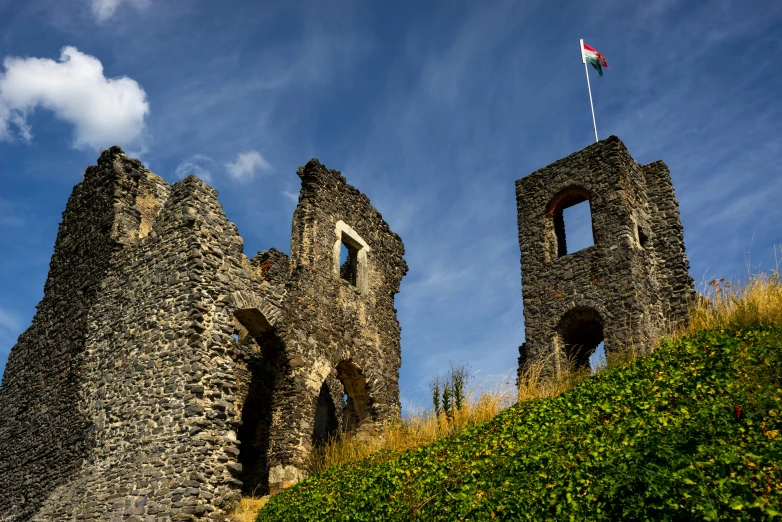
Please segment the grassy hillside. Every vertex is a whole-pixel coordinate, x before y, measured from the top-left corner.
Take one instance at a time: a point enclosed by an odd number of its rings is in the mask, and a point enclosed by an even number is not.
[[[517,404],[487,423],[451,438],[373,466],[371,460],[333,468],[273,497],[257,517],[257,521],[318,520],[451,520],[582,519],[597,520],[670,519],[763,519],[782,515],[782,329],[756,327],[705,331],[666,345],[651,355],[625,367],[610,370],[557,397]]]
[[[257,521],[324,520],[746,520],[782,519],[782,312],[782,285],[777,274],[770,278],[756,278],[746,286],[732,289],[715,281],[709,299],[701,299],[694,310],[688,335],[662,343],[659,349],[645,358],[608,370],[557,396],[519,402],[485,423],[416,450],[394,455],[387,453],[335,466],[271,498],[257,516]]]

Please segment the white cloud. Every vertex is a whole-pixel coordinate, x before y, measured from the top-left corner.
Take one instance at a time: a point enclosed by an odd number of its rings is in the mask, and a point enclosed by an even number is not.
[[[146,7],[150,2],[147,0],[90,0],[92,14],[98,22],[102,23],[113,17],[122,3],[129,3],[138,8]]]
[[[255,175],[257,171],[269,170],[271,166],[265,158],[258,151],[247,151],[249,152],[239,153],[235,162],[225,164],[230,176],[237,180],[246,180],[251,178]]]
[[[59,62],[45,58],[33,58],[7,57],[4,61],[5,72],[0,74],[0,139],[11,139],[11,124],[16,127],[19,135],[27,142],[33,137],[26,117],[39,107],[53,111],[58,118],[74,125],[74,148],[105,148],[115,144],[126,145],[138,143],[144,129],[144,118],[149,112],[149,105],[146,99],[146,93],[136,81],[128,77],[106,78],[103,74],[103,66],[97,58],[83,53],[71,46],[66,46],[62,50]]]
[[[184,160],[176,167],[175,174],[180,180],[192,174],[196,176],[205,182],[210,183],[212,182],[212,174],[208,167],[214,164],[214,160],[208,156],[200,154],[196,154]]]

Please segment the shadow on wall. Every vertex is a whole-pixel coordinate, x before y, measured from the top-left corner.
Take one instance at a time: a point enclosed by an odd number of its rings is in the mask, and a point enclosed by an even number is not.
[[[248,368],[251,374],[251,379],[246,400],[243,406],[241,419],[242,423],[237,432],[237,436],[241,444],[238,459],[243,468],[239,478],[243,483],[242,494],[258,496],[267,494],[269,485],[267,456],[269,449],[269,439],[272,417],[272,411],[271,404],[275,381],[273,368],[269,367],[267,360],[259,355],[248,360]]]

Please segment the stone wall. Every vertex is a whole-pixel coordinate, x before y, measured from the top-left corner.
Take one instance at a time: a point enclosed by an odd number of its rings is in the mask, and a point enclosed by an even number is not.
[[[621,141],[612,136],[516,181],[519,235],[521,254],[526,343],[520,348],[519,371],[528,360],[547,358],[556,366],[568,358],[577,365],[588,365],[588,357],[602,341],[607,353],[632,348],[641,353],[648,351],[654,339],[667,329],[686,317],[687,299],[693,288],[684,248],[682,227],[668,169],[661,161],[643,167],[634,161]],[[562,210],[583,201],[589,201],[594,244],[577,252],[567,253],[567,239]]]
[[[171,186],[114,147],[104,153],[75,189],[63,216],[44,296],[32,325],[12,350],[0,390],[0,516],[0,520],[219,520],[244,491],[260,493],[292,484],[305,475],[304,459],[316,441],[316,416],[321,431],[332,431],[340,421],[349,429],[367,430],[398,412],[399,327],[392,301],[406,268],[402,244],[363,195],[345,183],[344,178],[313,161],[300,171],[303,192],[295,216],[291,258],[273,249],[247,260],[235,225],[227,220],[214,190],[193,176]],[[366,246],[363,270],[366,286],[361,290],[327,269],[322,247],[340,220],[354,224]],[[347,422],[355,414],[363,415],[359,422]]]

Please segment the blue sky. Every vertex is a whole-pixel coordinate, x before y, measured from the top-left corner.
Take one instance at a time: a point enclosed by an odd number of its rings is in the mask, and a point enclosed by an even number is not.
[[[782,4],[773,1],[537,2],[362,2],[358,1],[242,2],[135,0],[0,0],[0,239],[0,372],[18,335],[29,326],[42,293],[60,217],[73,186],[103,148],[117,143],[171,183],[194,171],[217,188],[228,217],[238,225],[248,256],[272,246],[288,252],[292,212],[299,187],[295,169],[313,157],[341,172],[370,199],[404,241],[410,271],[397,298],[403,345],[401,377],[403,404],[426,401],[428,378],[446,369],[450,360],[468,362],[482,376],[514,373],[518,345],[524,338],[514,185],[515,180],[594,141],[583,67],[578,52],[579,37],[605,54],[610,67],[602,78],[591,76],[599,136],[618,135],[641,164],[661,159],[669,165],[680,203],[693,279],[746,275],[745,252],[751,248],[751,265],[767,269],[774,265],[774,245],[782,245],[782,61]]]

